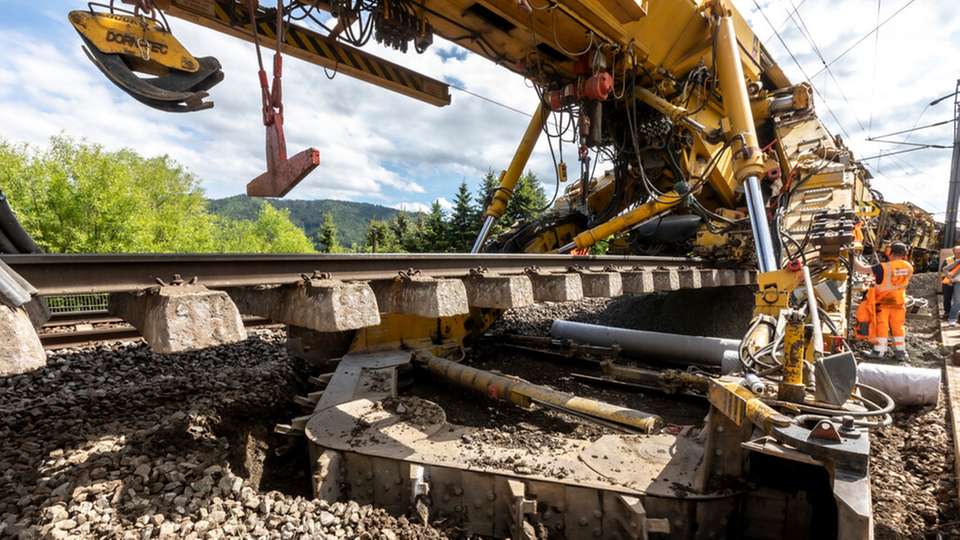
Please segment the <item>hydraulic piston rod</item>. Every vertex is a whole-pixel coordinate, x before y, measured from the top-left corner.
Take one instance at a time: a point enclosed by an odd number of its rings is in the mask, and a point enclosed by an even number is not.
[[[732,15],[726,1],[714,3],[714,11],[717,16],[718,31],[716,49],[719,77],[725,113],[730,125],[728,138],[731,142],[735,178],[743,184],[752,229],[759,268],[760,272],[770,272],[780,268],[775,256],[759,180],[765,173],[763,152],[760,150],[748,92],[746,86]]]
[[[537,108],[532,117],[508,168],[501,173],[499,186],[495,191],[489,204],[484,214],[484,222],[471,250],[473,254],[479,253],[491,230],[494,223],[505,213],[509,199],[532,153],[541,132],[549,110],[541,103]]]
[[[474,368],[428,354],[418,354],[415,359],[436,376],[468,388],[473,389],[495,399],[503,400],[522,406],[527,406],[536,401],[550,407],[566,410],[576,414],[630,427],[645,433],[650,433],[660,428],[664,424],[660,416],[596,400],[581,397],[517,379]]]

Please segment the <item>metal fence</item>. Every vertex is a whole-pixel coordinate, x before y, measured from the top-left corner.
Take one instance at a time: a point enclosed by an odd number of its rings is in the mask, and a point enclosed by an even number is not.
[[[108,294],[77,294],[73,295],[65,295],[44,297],[44,300],[50,313],[55,314],[76,313],[94,311],[103,311],[107,310],[108,304]]]

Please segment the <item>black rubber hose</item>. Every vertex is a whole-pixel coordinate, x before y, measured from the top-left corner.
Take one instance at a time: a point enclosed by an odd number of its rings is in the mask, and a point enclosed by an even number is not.
[[[28,233],[23,228],[10,206],[6,197],[1,191],[0,194],[0,229],[17,250],[13,253],[41,253],[40,249]]]
[[[21,253],[19,249],[15,247],[3,231],[0,231],[0,253],[7,254],[17,254]]]

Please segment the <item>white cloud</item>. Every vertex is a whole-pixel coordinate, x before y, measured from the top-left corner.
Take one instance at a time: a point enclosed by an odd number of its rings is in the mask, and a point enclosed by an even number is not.
[[[426,204],[419,202],[402,202],[391,205],[391,209],[392,208],[403,211],[410,212],[428,213],[430,210],[430,206]]]
[[[27,122],[5,122],[0,125],[0,138],[43,146],[50,136],[64,133],[113,148],[130,147],[147,155],[168,154],[198,175],[211,197],[241,193],[246,183],[265,168],[256,61],[253,46],[180,20],[171,20],[176,36],[197,56],[215,55],[222,63],[227,79],[210,92],[216,108],[186,115],[172,115],[145,108],[109,84],[81,52],[79,39],[63,17],[60,26],[50,25],[45,42],[29,39],[31,27],[5,28],[0,34],[0,46],[11,52],[9,61],[0,69],[0,117],[31,119]],[[505,167],[528,119],[467,95],[456,94],[452,105],[441,109],[339,74],[330,82],[320,67],[287,57],[284,72],[285,126],[290,155],[313,145],[321,151],[321,166],[288,196],[295,198],[337,198],[391,204],[422,194],[428,199],[454,191],[461,177],[478,180],[489,167]],[[520,78],[475,55],[445,62],[433,49],[422,55],[397,53],[371,43],[366,50],[437,78],[454,77],[473,90],[525,110],[533,110],[534,96]],[[441,41],[435,48],[453,46]]]
[[[452,202],[447,199],[443,197],[439,197],[436,201],[445,211],[452,211],[454,206]]]
[[[211,91],[217,108],[188,115],[172,115],[145,108],[111,86],[81,53],[79,40],[63,14],[72,4],[63,2],[25,4],[42,26],[44,40],[31,39],[40,28],[16,21],[0,22],[0,46],[9,53],[0,71],[0,119],[0,137],[44,146],[48,137],[62,132],[113,148],[132,147],[145,154],[168,154],[197,174],[212,197],[241,193],[246,183],[264,169],[263,135],[253,46],[179,20],[170,20],[178,37],[195,55],[217,55],[224,67],[226,80]],[[430,201],[451,194],[462,178],[475,183],[489,168],[498,171],[508,164],[528,118],[454,90],[452,106],[437,108],[340,74],[330,82],[319,67],[288,58],[285,65],[286,131],[290,154],[315,145],[321,152],[321,166],[289,195],[295,198],[336,198],[396,205],[402,201]],[[819,113],[833,133],[847,132],[846,141],[861,157],[874,154],[885,146],[866,141],[866,136],[911,127],[929,100],[952,91],[960,65],[960,14],[950,2],[915,2],[881,28],[875,54],[872,35],[830,67],[837,80],[824,73],[813,80],[825,99],[817,98]],[[876,3],[826,0],[758,0],[808,74],[816,73],[822,65],[812,46],[787,15],[796,5],[815,43],[829,61],[876,25]],[[536,97],[520,77],[474,54],[458,57],[437,54],[454,46],[440,39],[423,55],[401,53],[371,44],[365,50],[439,79],[456,80],[475,92],[521,110],[533,111]],[[878,172],[874,185],[893,199],[907,198],[939,212],[944,206],[950,151],[926,150],[869,162]],[[804,78],[750,0],[734,0],[793,82]],[[552,195],[554,173],[545,141],[541,140],[529,163]],[[950,143],[950,126],[917,132],[910,141]],[[922,123],[949,118],[950,100],[925,112]],[[882,3],[881,21],[909,0]],[[565,145],[567,166],[576,167],[571,145]],[[828,105],[839,119],[839,125],[827,110]]]
[[[858,45],[852,46],[878,24],[877,4],[873,2],[822,0],[791,1],[758,0],[764,14],[773,22],[787,46],[821,93],[815,99],[818,113],[832,133],[842,136],[860,158],[910,147],[871,142],[866,138],[950,118],[952,112],[950,99],[935,107],[925,108],[930,101],[953,91],[960,66],[960,16],[952,3],[914,2]],[[949,150],[928,149],[867,161],[874,176],[873,185],[890,200],[909,200],[929,210],[940,212],[944,210],[951,157]],[[801,82],[805,77],[751,0],[734,0],[792,81]],[[952,144],[952,132],[950,124],[888,139],[922,143]],[[907,4],[909,0],[882,2],[879,23]],[[812,44],[817,47],[828,63],[850,49],[826,71],[814,76],[824,66]],[[795,6],[799,7],[799,17],[790,18]],[[807,31],[810,40],[800,29]]]

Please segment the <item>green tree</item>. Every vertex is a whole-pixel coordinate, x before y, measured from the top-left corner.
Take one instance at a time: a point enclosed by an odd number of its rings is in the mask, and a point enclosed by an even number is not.
[[[400,211],[389,224],[390,228],[395,240],[402,247],[404,247],[413,239],[411,238],[414,233],[412,223],[406,212]]]
[[[431,251],[428,238],[429,230],[427,223],[427,216],[421,213],[417,217],[403,243],[403,247],[405,251],[415,253],[421,253]]]
[[[244,252],[267,253],[312,253],[316,250],[304,231],[293,223],[290,219],[288,210],[279,210],[268,204],[262,204],[255,221],[220,219],[216,243],[219,251],[238,253]]]
[[[338,242],[337,233],[338,235],[337,227],[332,214],[328,213],[323,213],[323,221],[317,237],[319,246],[319,251],[326,253],[335,253],[343,251]]]
[[[402,248],[397,241],[391,226],[387,221],[379,220],[371,220],[367,228],[365,250],[374,253],[394,253],[403,252]]]
[[[66,137],[53,137],[47,150],[39,151],[25,145],[13,145],[0,141],[0,186],[27,231],[45,251],[65,253],[164,252],[311,252],[314,248],[301,229],[291,222],[289,215],[265,204],[260,205],[255,220],[231,220],[210,214],[198,179],[168,157],[143,158],[131,150],[107,151],[100,146],[75,141]]]
[[[471,248],[479,228],[479,213],[473,204],[471,194],[466,181],[462,181],[455,196],[454,204],[450,219],[448,231],[448,243],[453,252],[468,252]]]
[[[517,223],[534,220],[542,213],[547,202],[546,194],[537,176],[533,172],[529,171],[519,178],[509,199],[505,213],[496,223],[491,232],[492,236],[501,233]],[[499,175],[495,175],[492,171],[488,171],[481,180],[477,195],[478,201],[483,202],[480,211],[482,215],[500,184]]]
[[[67,137],[53,137],[47,151],[38,152],[29,147],[0,143],[0,184],[26,229],[43,249],[50,252],[133,252],[208,251],[213,249],[214,218],[208,214],[198,180],[166,157],[146,159],[128,150],[109,152],[97,145],[77,143]]]
[[[547,198],[541,183],[538,178],[532,171],[528,172],[519,178],[509,202],[507,209],[502,221],[508,226],[519,221],[529,221],[539,217],[547,203]]]
[[[426,218],[423,233],[425,251],[430,252],[443,252],[447,251],[449,247],[448,240],[448,224],[445,218],[443,209],[438,201],[433,201],[430,212]]]

